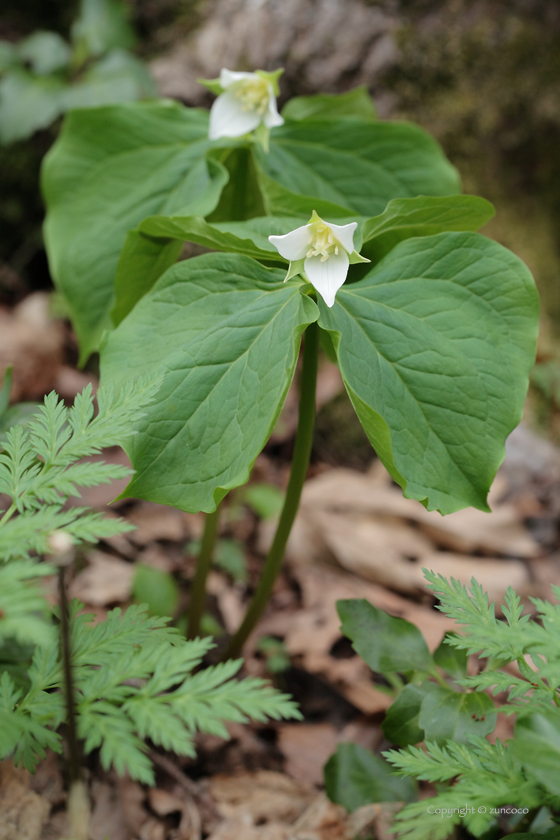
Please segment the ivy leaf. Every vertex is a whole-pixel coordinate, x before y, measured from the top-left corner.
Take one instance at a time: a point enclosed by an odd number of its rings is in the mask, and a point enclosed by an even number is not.
[[[429,692],[437,687],[433,682],[426,681],[418,685],[411,683],[407,684],[390,707],[381,726],[383,733],[391,743],[400,746],[405,746],[418,743],[424,740],[424,731],[419,724],[419,716],[422,702]]]
[[[420,728],[424,731],[426,741],[434,741],[440,745],[451,739],[462,744],[468,742],[468,735],[477,735],[482,737],[493,731],[497,720],[497,711],[490,697],[482,692],[458,692],[436,685],[423,699],[418,720]]]
[[[148,407],[127,450],[136,473],[124,494],[172,505],[186,511],[212,511],[229,490],[246,482],[253,462],[266,442],[280,411],[294,373],[302,332],[318,315],[314,302],[300,291],[304,283],[298,279],[283,284],[284,272],[264,268],[252,259],[238,255],[208,254],[178,263],[165,274],[113,333],[109,333],[101,355],[102,380],[120,385],[138,370],[165,370],[165,380],[158,396],[157,406]]]
[[[323,94],[295,97],[289,100],[282,110],[282,116],[287,120],[314,120],[326,118],[333,118],[342,119],[350,117],[355,117],[365,120],[376,120],[376,115],[374,106],[366,85],[363,85],[341,94]]]
[[[449,638],[458,637],[458,633],[448,632],[444,636],[440,644],[433,655],[436,664],[447,674],[456,680],[464,679],[467,673],[468,657],[467,649],[458,648],[449,643]]]
[[[109,313],[113,303],[115,269],[128,232],[148,216],[160,213],[207,214],[216,204],[228,175],[220,163],[205,161],[208,148],[208,112],[184,107],[168,101],[144,103],[132,103],[71,112],[65,121],[60,137],[46,157],[43,170],[43,189],[48,208],[45,226],[45,237],[51,272],[58,288],[64,293],[80,343],[82,363],[97,348],[104,328],[110,326]]]
[[[428,509],[449,513],[470,505],[488,512],[487,493],[505,453],[504,441],[520,419],[531,367],[534,360],[538,321],[538,298],[531,274],[518,258],[498,244],[475,233],[443,233],[436,236],[411,239],[397,245],[362,281],[342,287],[331,310],[320,300],[320,326],[331,333],[344,383],[360,420],[380,459],[408,498],[420,500]]]
[[[355,215],[370,216],[383,212],[389,200],[420,195],[447,195],[459,192],[460,186],[457,172],[446,159],[437,143],[421,129],[405,123],[371,122],[351,118],[338,121],[331,120],[291,122],[272,131],[269,155],[258,149],[254,151],[258,169],[265,177],[260,180],[268,213],[286,215],[286,203],[277,204],[283,189],[306,198],[308,207],[323,216],[344,215],[333,208],[346,208]],[[312,198],[332,205],[331,210],[312,205]]]
[[[414,786],[410,779],[399,778],[392,774],[392,769],[384,759],[354,743],[342,743],[328,761],[324,769],[325,787],[327,795],[331,801],[342,805],[351,812],[367,804],[386,801],[411,801],[416,798]]]
[[[365,247],[363,253],[374,262],[378,261],[396,246],[399,242],[412,237],[433,235],[445,231],[476,231],[494,216],[495,211],[491,203],[480,197],[467,195],[454,195],[441,197],[420,197],[391,200],[382,214],[367,220],[363,225],[362,234]]]
[[[383,610],[379,609],[364,599],[337,600],[337,610],[342,623],[341,632],[351,640],[356,651],[374,672],[381,673],[420,671],[426,672],[433,669],[433,661],[422,635],[417,627],[404,619],[391,616]]]

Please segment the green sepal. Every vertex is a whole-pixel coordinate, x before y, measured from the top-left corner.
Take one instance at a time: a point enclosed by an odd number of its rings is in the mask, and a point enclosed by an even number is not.
[[[204,86],[217,96],[224,92],[221,82],[219,78],[213,79],[208,79],[196,78],[198,83]]]
[[[301,259],[290,262],[289,266],[284,282],[287,282],[295,276],[299,275],[306,279],[304,269],[304,259]]]
[[[349,263],[351,264],[370,263],[371,261],[354,250],[349,256]]]
[[[255,71],[255,75],[259,76],[272,85],[273,91],[277,97],[280,93],[280,89],[278,81],[280,77],[284,72],[284,68],[279,68],[276,70],[271,72],[260,70]]]
[[[250,136],[252,137],[253,141],[261,147],[266,154],[268,154],[270,145],[270,129],[262,121],[253,131]]]

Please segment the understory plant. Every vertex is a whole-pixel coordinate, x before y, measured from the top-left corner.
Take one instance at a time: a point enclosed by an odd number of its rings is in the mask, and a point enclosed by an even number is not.
[[[80,779],[80,743],[85,754],[98,749],[102,765],[148,784],[155,783],[148,743],[183,756],[194,756],[193,738],[197,730],[228,738],[224,722],[300,716],[293,702],[259,679],[233,680],[240,667],[240,660],[196,671],[212,644],[211,637],[187,641],[169,618],[151,617],[143,604],[111,610],[105,619],[96,623],[77,600],[66,604],[64,567],[71,562],[75,548],[134,528],[120,518],[107,518],[86,508],[64,505],[81,490],[131,474],[129,468],[84,458],[127,439],[158,392],[160,379],[130,381],[118,394],[111,385],[98,391],[96,416],[90,385],[68,410],[53,391],[28,425],[14,425],[8,430],[0,452],[0,493],[7,502],[0,519],[0,759],[12,755],[17,763],[33,770],[48,748],[62,752],[61,724],[68,723],[69,773],[73,784]],[[58,573],[61,603],[54,607],[40,586],[40,579]],[[39,562],[43,554],[49,554],[49,563]]]
[[[278,113],[279,72],[223,72],[218,79],[203,81],[218,96],[210,113],[164,100],[71,112],[44,164],[43,187],[47,208],[45,237],[52,277],[67,301],[84,360],[99,350],[102,382],[120,388],[140,373],[165,375],[158,393],[125,446],[136,471],[124,494],[208,515],[204,545],[211,547],[218,520],[217,507],[229,491],[245,483],[277,420],[295,373],[302,343],[299,418],[290,477],[275,536],[249,609],[225,656],[236,655],[265,608],[278,573],[306,474],[312,445],[319,348],[339,367],[349,397],[376,453],[405,495],[444,515],[470,505],[486,511],[488,491],[504,453],[504,441],[520,419],[535,351],[539,302],[530,272],[512,252],[476,232],[495,212],[485,199],[460,194],[460,178],[435,141],[415,125],[378,120],[366,90],[293,98]],[[191,604],[190,634],[197,633],[211,551],[202,554]],[[180,260],[186,242],[211,252]]]
[[[501,619],[479,584],[473,578],[470,590],[455,580],[424,570],[429,587],[439,600],[438,608],[460,625],[461,633],[447,632],[434,654],[430,654],[420,630],[408,621],[392,616],[364,600],[347,600],[336,603],[344,634],[352,640],[353,647],[378,676],[383,677],[394,699],[381,726],[388,742],[401,748],[383,752],[386,761],[353,744],[342,744],[324,768],[328,796],[352,810],[370,802],[389,800],[409,801],[394,819],[393,830],[407,840],[445,840],[461,827],[463,837],[501,838],[507,836],[560,838],[560,588],[553,586],[554,602],[531,598],[536,615],[527,614],[511,587],[505,595]],[[500,712],[516,719],[511,741],[493,737]],[[410,779],[432,783],[435,788],[429,797],[416,797]]]
[[[149,97],[154,95],[154,86],[146,66],[130,52],[136,41],[134,32],[127,18],[127,7],[121,0],[80,0],[78,12],[71,29],[70,44],[57,32],[38,30],[17,43],[0,39],[0,143],[7,144],[27,138],[35,132],[48,127],[65,112],[78,107],[82,108]]]

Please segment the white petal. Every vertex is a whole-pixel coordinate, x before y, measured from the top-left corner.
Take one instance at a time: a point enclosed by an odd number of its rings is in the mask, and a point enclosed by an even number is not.
[[[276,99],[273,88],[271,83],[268,83],[268,88],[269,98],[267,110],[264,116],[263,121],[265,126],[270,129],[271,128],[282,125],[284,121],[283,117],[278,113]]]
[[[276,247],[282,257],[290,261],[300,260],[304,258],[310,246],[309,243],[310,236],[309,225],[305,225],[294,230],[284,235],[272,235],[268,237],[269,241]]]
[[[328,259],[322,262],[319,256],[306,258],[304,264],[304,270],[310,282],[321,296],[329,308],[334,304],[336,292],[344,283],[348,272],[349,258],[346,251],[340,251],[338,255],[331,254]]]
[[[211,108],[210,115],[209,138],[214,140],[220,137],[236,137],[241,136],[257,128],[261,121],[261,116],[254,111],[244,111],[238,98],[231,93],[226,91],[217,98]]]
[[[221,86],[225,89],[235,82],[248,79],[258,78],[255,73],[230,71],[227,69],[223,68],[220,73],[220,80]]]
[[[346,225],[339,225],[328,223],[328,226],[332,231],[336,239],[341,243],[343,247],[350,255],[354,250],[353,235],[357,227],[357,222],[353,222]]]

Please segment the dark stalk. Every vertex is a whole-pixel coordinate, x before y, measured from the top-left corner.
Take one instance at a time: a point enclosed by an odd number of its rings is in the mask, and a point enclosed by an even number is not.
[[[65,576],[66,566],[62,565],[59,568],[59,584],[61,621],[60,625],[65,694],[67,714],[67,723],[68,731],[67,738],[69,753],[69,759],[68,766],[71,785],[80,781],[82,775],[77,733],[75,700],[72,670],[72,658],[68,606],[65,583]]]
[[[298,424],[290,477],[282,510],[273,542],[265,561],[261,577],[242,624],[230,641],[223,658],[227,660],[239,656],[244,644],[263,613],[269,600],[283,561],[286,546],[297,512],[303,487],[308,469],[313,439],[319,342],[319,326],[313,322],[306,329],[304,339],[302,372],[300,382],[300,395]]]

